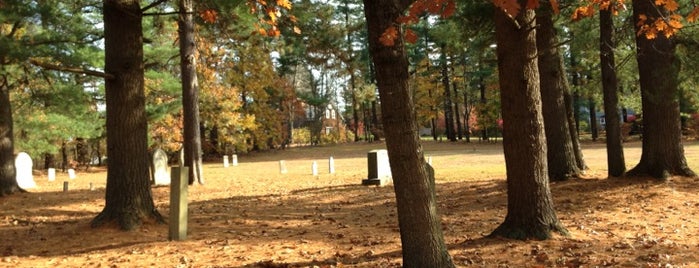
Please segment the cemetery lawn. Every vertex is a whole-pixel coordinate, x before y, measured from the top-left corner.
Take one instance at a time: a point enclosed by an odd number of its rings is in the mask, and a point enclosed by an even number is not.
[[[34,172],[38,187],[27,193],[0,198],[0,267],[401,267],[401,252],[393,187],[361,186],[361,180],[367,176],[366,153],[372,149],[384,148],[383,143],[286,149],[282,151],[239,155],[239,166],[224,167],[220,161],[206,163],[204,171],[206,186],[194,185],[189,188],[189,229],[187,241],[168,241],[168,226],[148,222],[133,232],[123,232],[111,227],[92,229],[88,224],[104,206],[106,170],[92,167],[88,172],[78,171],[76,179],[70,180],[65,173],[58,172],[56,181],[48,182],[46,172]],[[647,179],[606,179],[606,154],[603,142],[583,144],[585,159],[590,167],[584,178],[551,184],[558,217],[571,233],[570,237],[556,236],[548,241],[521,241],[485,237],[503,221],[506,211],[505,170],[501,144],[479,143],[444,143],[424,142],[425,153],[431,157],[436,174],[438,202],[447,244],[456,266],[464,267],[699,267],[699,179],[674,177],[664,182]],[[165,217],[169,214],[169,187],[153,187],[153,193],[157,208]],[[699,172],[699,142],[684,142],[689,166]],[[628,170],[640,159],[640,142],[624,143]],[[328,156],[334,156],[336,174],[328,174]],[[285,160],[289,173],[279,174],[279,160]],[[311,176],[311,164],[317,160],[319,176]],[[69,192],[63,192],[63,181],[69,181]],[[88,189],[91,182],[96,190]]]

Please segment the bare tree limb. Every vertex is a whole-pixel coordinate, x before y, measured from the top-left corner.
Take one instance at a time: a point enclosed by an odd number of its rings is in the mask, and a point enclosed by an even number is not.
[[[79,74],[83,74],[93,76],[101,77],[107,79],[115,79],[114,75],[103,72],[97,71],[76,67],[71,67],[56,65],[48,63],[41,62],[30,58],[30,63],[34,65],[42,68]]]
[[[145,7],[142,8],[141,11],[143,13],[147,11],[147,10],[163,3],[169,0],[158,0],[154,2]]]

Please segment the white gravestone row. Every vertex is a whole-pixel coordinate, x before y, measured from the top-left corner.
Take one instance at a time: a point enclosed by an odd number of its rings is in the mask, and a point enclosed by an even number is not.
[[[331,156],[328,161],[328,171],[330,174],[334,174],[335,172],[334,158]],[[284,160],[280,160],[279,162],[280,174],[284,174],[288,173],[288,170],[286,166],[286,161]],[[311,167],[311,174],[314,176],[318,176],[319,172],[318,171],[318,166],[317,161],[313,161]],[[237,164],[237,157],[238,156],[234,155],[234,159],[236,164]]]
[[[156,149],[153,154],[153,173],[154,181],[155,185],[169,185],[171,180],[168,168],[168,159],[167,155],[164,151],[160,149]]]

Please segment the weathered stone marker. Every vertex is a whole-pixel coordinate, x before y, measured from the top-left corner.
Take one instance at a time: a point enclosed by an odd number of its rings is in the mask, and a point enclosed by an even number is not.
[[[153,154],[153,171],[154,181],[155,185],[170,185],[170,175],[168,172],[168,159],[167,155],[164,151],[160,149],[156,149]]]
[[[280,169],[280,173],[282,174],[286,174],[288,171],[286,167],[285,160],[280,160],[279,163]]]
[[[48,168],[48,181],[55,181],[56,177],[56,169],[54,168]]]
[[[233,154],[232,157],[232,165],[234,166],[238,166],[238,158],[236,154]]]
[[[31,158],[28,154],[24,152],[20,152],[15,158],[16,178],[17,183],[20,188],[25,189],[35,188],[36,184],[33,178],[32,170],[33,168],[33,162]]]
[[[316,161],[313,161],[312,164],[312,174],[313,176],[317,176],[318,174],[318,165]]]
[[[171,171],[170,200],[169,240],[175,240],[177,241],[186,240],[187,236],[188,208],[188,167],[173,167]]]
[[[388,155],[387,150],[381,149],[383,150],[373,150],[368,153],[367,158],[368,171],[368,175],[367,179],[362,180],[362,185],[375,185],[382,186],[392,182],[392,177]]]
[[[63,191],[66,192],[69,190],[69,183],[68,181],[64,181],[63,184]]]
[[[334,174],[335,172],[334,159],[331,155],[329,158],[328,164],[329,168],[329,172],[330,174]]]
[[[228,168],[229,166],[229,157],[228,155],[224,155],[223,158],[223,164],[224,168]]]

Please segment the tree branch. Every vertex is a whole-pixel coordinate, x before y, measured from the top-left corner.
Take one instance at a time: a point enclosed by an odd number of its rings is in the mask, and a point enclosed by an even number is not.
[[[144,13],[149,9],[161,4],[169,0],[158,0],[141,9],[141,12]]]
[[[107,79],[115,79],[114,75],[103,72],[86,69],[82,68],[74,67],[69,67],[51,64],[42,62],[32,59],[30,59],[30,63],[34,65],[42,68],[60,71],[87,75],[101,77]]]
[[[178,11],[174,11],[176,12],[161,12],[147,13],[143,13],[142,16],[148,16],[165,15],[178,15],[181,13]],[[194,13],[190,13],[188,14],[192,14]]]

